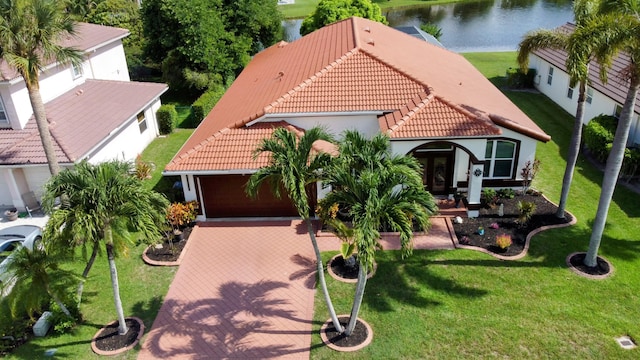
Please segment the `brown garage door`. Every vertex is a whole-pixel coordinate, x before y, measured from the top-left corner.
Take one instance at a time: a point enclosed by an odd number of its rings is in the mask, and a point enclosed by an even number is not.
[[[203,195],[205,212],[208,218],[225,217],[265,217],[288,216],[298,216],[297,211],[284,191],[281,192],[282,197],[279,199],[272,195],[271,188],[265,183],[260,189],[257,199],[252,199],[246,196],[245,191],[245,185],[249,177],[244,175],[225,175],[223,176],[205,176],[199,177],[200,185]],[[314,185],[310,190],[310,194],[316,194]],[[312,198],[315,206],[315,195]]]

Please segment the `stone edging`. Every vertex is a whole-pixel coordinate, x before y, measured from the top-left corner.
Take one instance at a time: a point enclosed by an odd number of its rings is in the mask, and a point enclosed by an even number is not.
[[[530,244],[532,237],[541,232],[549,229],[560,228],[571,226],[577,223],[577,219],[576,216],[567,210],[564,210],[571,215],[572,219],[569,223],[560,224],[543,226],[534,230],[528,234],[527,238],[526,238],[524,247],[521,253],[516,255],[510,256],[506,256],[494,253],[481,247],[459,244],[457,237],[455,235],[454,245],[456,248],[460,248],[465,249],[474,250],[488,254],[492,256],[501,260],[518,260],[524,258],[527,254]],[[541,194],[545,199],[547,201],[557,206],[557,204],[551,201],[543,194]]]
[[[330,265],[333,261],[335,259],[340,256],[342,256],[341,254],[337,254],[331,258],[327,263],[327,271],[331,277],[339,281],[347,283],[357,283],[357,279],[344,278],[337,275],[332,269]],[[367,279],[369,279],[374,276],[375,273],[377,269],[377,264],[374,259],[373,267],[372,271],[367,274]]]
[[[575,273],[583,277],[590,279],[594,279],[599,280],[604,279],[609,277],[613,274],[614,270],[613,265],[607,260],[602,257],[597,256],[608,264],[610,270],[607,274],[599,275],[594,275],[582,272],[577,269],[571,264],[570,260],[574,255],[581,254],[585,254],[585,252],[573,252],[566,257],[566,263],[569,268]]]
[[[139,323],[140,327],[138,335],[136,339],[133,343],[126,347],[120,349],[112,350],[111,351],[98,349],[95,344],[96,338],[104,328],[109,326],[118,322],[118,319],[108,324],[104,327],[99,330],[93,337],[91,343],[91,347],[94,352],[99,355],[111,356],[119,354],[127,351],[131,349],[136,346],[139,342],[141,338],[144,333],[145,327],[143,322],[140,318],[134,317],[126,317],[125,319],[132,319]]]
[[[367,346],[372,342],[373,336],[373,331],[370,325],[365,321],[360,318],[356,319],[365,326],[367,330],[367,337],[364,342],[355,346],[349,347],[343,347],[337,346],[330,342],[326,334],[326,329],[333,324],[332,320],[328,319],[322,326],[320,330],[320,335],[323,342],[326,346],[334,350],[341,352],[350,352],[357,351]],[[343,318],[349,318],[350,315],[344,314],[340,315],[337,315],[338,319]]]
[[[144,262],[150,265],[157,266],[179,266],[181,263],[191,243],[187,238],[186,243],[179,256],[176,261],[158,261],[150,259],[146,254],[149,249],[155,245],[151,245],[144,250],[142,254],[142,258]],[[193,237],[190,234],[189,238]],[[193,235],[193,229],[192,232]],[[195,231],[195,226],[194,229]]]

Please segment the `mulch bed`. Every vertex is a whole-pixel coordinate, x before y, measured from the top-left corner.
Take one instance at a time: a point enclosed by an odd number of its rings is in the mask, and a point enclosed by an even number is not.
[[[587,253],[577,253],[570,257],[569,261],[572,267],[581,272],[587,274],[597,276],[608,275],[611,271],[611,267],[609,263],[601,257],[597,257],[597,262],[596,266],[592,267],[587,266],[583,263]]]
[[[338,276],[345,279],[357,279],[359,271],[359,263],[357,260],[357,255],[353,255],[356,259],[354,266],[347,266],[343,257],[339,256],[333,258],[329,265],[334,273]]]
[[[154,246],[150,246],[145,255],[150,259],[155,261],[166,262],[170,262],[177,261],[182,251],[186,245],[192,230],[192,227],[188,227],[183,230],[183,240],[173,240],[172,242],[166,241],[160,245],[163,245],[160,247]]]
[[[359,320],[357,320],[354,330],[350,336],[346,336],[337,332],[333,324],[330,325],[326,328],[325,333],[329,341],[336,346],[348,348],[357,346],[361,344],[366,340],[368,335],[368,331],[365,325]],[[348,317],[339,317],[338,319],[340,323],[343,327],[347,326],[349,319]]]
[[[481,209],[479,217],[464,219],[462,224],[453,223],[454,230],[460,244],[480,247],[492,252],[505,256],[514,256],[520,254],[524,249],[527,235],[534,230],[544,226],[552,225],[567,224],[573,219],[572,215],[566,212],[564,220],[556,217],[557,206],[538,194],[520,194],[511,199],[506,198],[500,199],[504,205],[504,213],[502,217],[498,216],[498,207],[493,208],[489,207]],[[517,206],[518,201],[526,201],[536,203],[535,213],[525,225],[521,225],[516,221],[519,213]],[[496,237],[502,234],[511,235],[512,245],[504,251],[495,245]],[[478,235],[478,227],[484,227],[484,235]],[[491,228],[492,223],[498,224],[499,228],[495,229]]]
[[[117,321],[107,327],[103,328],[94,340],[95,347],[103,351],[112,351],[124,348],[132,344],[137,340],[140,330],[140,324],[134,319],[126,318],[125,322],[128,327],[128,332],[123,335],[118,335],[118,327],[119,323]]]

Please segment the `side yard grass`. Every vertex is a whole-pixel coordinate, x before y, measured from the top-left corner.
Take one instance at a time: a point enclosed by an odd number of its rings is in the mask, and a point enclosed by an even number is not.
[[[602,174],[581,156],[574,178],[568,209],[578,217],[578,223],[572,227],[547,231],[534,237],[527,257],[518,261],[502,261],[481,253],[468,250],[442,251],[416,251],[407,260],[401,260],[398,251],[379,252],[377,274],[369,281],[360,317],[372,326],[374,333],[373,343],[359,352],[339,354],[344,359],[394,358],[532,358],[637,359],[640,350],[622,350],[613,339],[624,334],[640,341],[639,309],[637,305],[640,299],[640,240],[636,232],[640,227],[640,196],[619,185],[614,197],[599,254],[611,261],[615,269],[613,276],[604,280],[588,280],[572,273],[565,264],[566,255],[575,251],[586,251],[599,196]],[[542,168],[533,185],[555,202],[559,196],[573,118],[541,94],[505,91],[508,97],[541,126],[553,138],[550,142],[538,145],[537,157],[542,161]],[[515,65],[515,53],[465,54],[487,77],[498,83],[507,68]],[[318,333],[320,325],[329,317],[320,293],[316,292],[311,359],[333,359],[337,354],[322,345]],[[328,279],[336,311],[348,314],[355,286]],[[336,253],[324,253],[326,261]]]

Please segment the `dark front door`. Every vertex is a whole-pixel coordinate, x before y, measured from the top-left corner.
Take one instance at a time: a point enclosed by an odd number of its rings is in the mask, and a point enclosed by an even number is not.
[[[424,152],[415,154],[422,165],[424,170],[423,177],[423,183],[428,191],[435,195],[444,195],[448,194],[452,183],[453,165],[453,151],[441,152]]]

